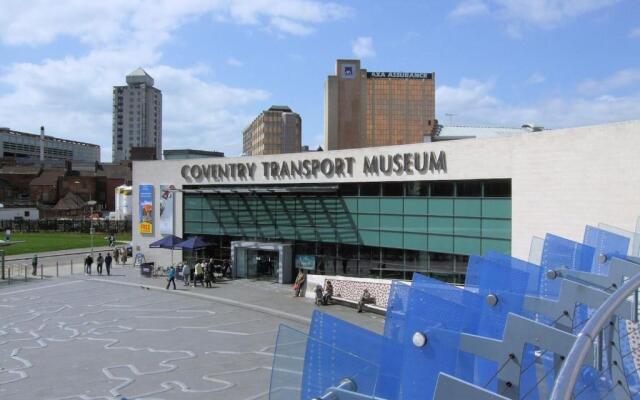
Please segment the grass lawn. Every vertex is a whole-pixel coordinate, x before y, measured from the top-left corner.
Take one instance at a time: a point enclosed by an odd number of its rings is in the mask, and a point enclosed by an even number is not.
[[[20,243],[0,248],[5,251],[5,255],[14,255],[28,253],[38,253],[50,251],[65,250],[91,247],[91,238],[89,234],[83,233],[72,233],[45,232],[41,233],[14,233],[11,237],[11,241],[24,241],[24,243]],[[97,247],[107,246],[106,234],[97,232],[94,236],[94,246]],[[131,241],[131,233],[121,233],[115,236],[116,241]]]

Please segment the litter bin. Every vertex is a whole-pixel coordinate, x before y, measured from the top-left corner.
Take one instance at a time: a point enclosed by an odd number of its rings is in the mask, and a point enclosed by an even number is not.
[[[154,264],[154,262],[146,262],[140,264],[140,272],[142,276],[151,277],[153,276]]]

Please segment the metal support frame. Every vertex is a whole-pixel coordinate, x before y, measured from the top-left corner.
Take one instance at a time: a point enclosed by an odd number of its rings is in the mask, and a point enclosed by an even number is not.
[[[531,312],[542,314],[550,318],[554,319],[558,318],[555,324],[557,328],[561,329],[567,332],[573,332],[573,326],[572,324],[575,317],[575,311],[577,303],[586,305],[591,308],[598,308],[611,294],[600,289],[588,286],[578,282],[563,279],[561,283],[559,295],[557,300],[553,300],[544,298],[527,296],[525,298],[524,307]],[[622,304],[616,312],[621,318],[629,319],[633,318],[633,305],[629,301],[628,304]],[[562,314],[560,317],[558,313],[559,309]]]
[[[576,336],[556,328],[510,313],[507,318],[503,340],[499,340],[475,335],[462,333],[460,339],[460,349],[466,352],[472,353],[489,360],[493,360],[500,365],[508,359],[512,359],[497,373],[498,387],[498,393],[511,399],[519,399],[522,354],[526,344],[531,344],[550,351],[559,356],[566,356],[569,352],[576,339]],[[590,362],[590,358],[585,361]]]
[[[625,302],[627,298],[640,288],[640,272],[630,278],[603,303],[594,313],[577,336],[577,338],[558,375],[550,399],[553,400],[570,400],[581,369],[582,365],[592,351],[593,342],[604,328],[610,321],[612,317],[621,304]]]
[[[508,400],[508,398],[460,379],[444,373],[439,373],[433,398],[435,400],[467,399],[482,400]]]

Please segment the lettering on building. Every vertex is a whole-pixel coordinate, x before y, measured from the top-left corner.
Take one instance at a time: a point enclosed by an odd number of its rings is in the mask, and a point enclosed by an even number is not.
[[[410,79],[433,79],[433,73],[416,73],[394,72],[367,72],[367,78],[389,78]]]
[[[358,167],[355,157],[331,157],[312,159],[233,163],[213,164],[186,164],[181,167],[181,175],[188,182],[209,182],[236,181],[234,182],[253,181],[260,172],[265,179],[271,181],[288,181],[302,179],[354,177],[355,168],[361,168],[363,175],[408,175],[434,173],[447,173],[446,155],[444,151],[437,152],[414,152],[379,155],[364,156],[362,166]]]

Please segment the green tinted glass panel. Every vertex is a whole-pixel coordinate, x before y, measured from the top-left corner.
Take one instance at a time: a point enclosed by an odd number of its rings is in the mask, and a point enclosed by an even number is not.
[[[379,246],[379,232],[377,231],[367,231],[361,230],[360,229],[359,234],[361,240],[361,244],[369,246]]]
[[[358,229],[374,229],[379,230],[379,221],[380,217],[376,214],[358,214]]]
[[[186,221],[184,224],[184,233],[187,234],[197,234],[202,233],[201,230],[201,226],[202,224],[198,222],[192,222]]]
[[[483,217],[488,218],[511,218],[511,199],[482,199],[482,213]]]
[[[217,222],[218,220],[217,216],[216,215],[217,211],[215,210],[207,209],[202,211],[202,221],[207,222]]]
[[[346,197],[342,199],[342,204],[339,204],[339,207],[343,207],[345,209],[350,213],[357,213],[358,211],[358,198],[356,197]]]
[[[453,253],[453,237],[449,236],[429,235],[428,240],[428,250],[434,252],[449,253]]]
[[[486,219],[486,218],[482,220],[482,227],[483,237],[489,238],[511,239],[511,220],[504,220]]]
[[[308,227],[303,227],[301,228],[297,228],[296,233],[296,238],[299,240],[311,241],[315,241],[316,239],[316,234],[315,229]]]
[[[257,231],[260,236],[268,238],[275,237],[276,233],[276,231],[275,226],[269,225],[261,225],[257,226]]]
[[[319,228],[329,228],[333,227],[333,225],[330,214],[325,213],[317,213],[316,216],[316,227]]]
[[[404,232],[408,232],[427,233],[428,221],[428,217],[414,216],[404,216]]]
[[[477,217],[481,217],[482,200],[478,199],[454,199],[454,208],[455,216]]]
[[[428,206],[429,200],[425,198],[414,199],[412,198],[404,198],[404,215],[428,215]]]
[[[380,215],[380,229],[383,230],[397,231],[401,232],[403,229],[403,217],[400,215]]]
[[[198,210],[185,210],[185,220],[188,221],[196,221],[200,222],[202,219],[202,211]]]
[[[403,214],[403,198],[380,198],[380,214]]]
[[[220,229],[219,225],[212,223],[203,223],[202,226],[202,233],[205,234],[209,234],[216,235],[220,233]]]
[[[191,196],[186,196],[184,200],[184,208],[187,209],[200,209],[202,204],[202,198],[198,196],[199,197]]]
[[[454,202],[453,199],[429,199],[429,215],[452,216],[454,210],[453,206]]]
[[[481,239],[472,238],[454,237],[454,251],[456,254],[477,255],[481,254]]]
[[[318,239],[319,240],[323,242],[335,242],[336,237],[335,232],[333,229],[319,228],[321,229],[317,229],[317,233]]]
[[[428,239],[427,235],[412,233],[404,233],[404,237],[403,244],[405,249],[421,250],[424,251],[428,250]]]
[[[487,239],[482,239],[482,254],[488,251],[495,251],[500,252],[506,254],[510,254],[511,250],[511,243],[509,240]]]
[[[296,231],[294,227],[288,226],[279,226],[278,228],[281,238],[293,240],[296,238]]]
[[[403,234],[400,232],[396,232],[380,231],[380,247],[400,248],[404,247],[403,246]]]
[[[481,219],[477,218],[459,218],[456,216],[454,223],[454,235],[468,236],[481,237]]]
[[[445,234],[452,235],[454,226],[453,222],[453,218],[443,217],[428,217],[428,232],[436,234]]]
[[[359,213],[379,213],[379,204],[380,202],[378,197],[374,197],[372,198],[360,198],[358,202],[358,207]]]
[[[336,241],[340,243],[351,244],[358,244],[359,241],[358,232],[357,230],[338,230],[336,233]]]

